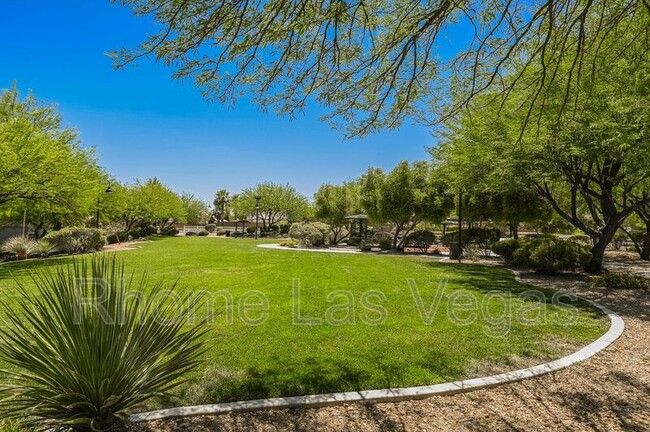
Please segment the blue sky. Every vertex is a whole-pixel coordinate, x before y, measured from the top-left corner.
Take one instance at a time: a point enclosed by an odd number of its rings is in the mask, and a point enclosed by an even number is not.
[[[206,103],[190,81],[173,81],[170,69],[146,59],[123,70],[115,71],[105,53],[125,47],[134,47],[153,29],[150,20],[133,17],[128,9],[104,0],[2,0],[0,8],[4,20],[0,30],[0,88],[9,88],[14,81],[23,94],[30,89],[38,98],[57,103],[67,123],[79,129],[84,146],[95,146],[102,165],[122,183],[156,176],[175,190],[191,192],[207,201],[217,189],[226,188],[234,192],[262,181],[288,182],[310,198],[323,182],[336,183],[359,176],[371,165],[389,169],[401,160],[414,160],[427,158],[426,148],[436,143],[427,129],[408,125],[396,132],[382,132],[361,140],[344,140],[341,133],[318,121],[319,108],[313,105],[304,116],[292,121],[260,110],[243,99],[234,107]]]

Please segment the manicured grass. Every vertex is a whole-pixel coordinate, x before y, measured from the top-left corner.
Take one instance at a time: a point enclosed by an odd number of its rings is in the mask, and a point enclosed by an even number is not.
[[[538,302],[520,300],[517,295],[531,287],[517,283],[509,271],[479,266],[442,264],[431,258],[388,255],[348,255],[260,249],[253,240],[202,238],[166,238],[143,244],[141,250],[118,252],[129,269],[141,274],[146,268],[151,282],[180,280],[178,289],[214,294],[215,316],[207,325],[212,326],[206,341],[205,364],[179,392],[179,400],[161,401],[164,405],[212,402],[339,391],[432,384],[489,372],[493,368],[512,368],[561,356],[563,348],[585,345],[602,334],[609,323],[599,313],[583,305],[577,308],[545,305],[546,320],[532,324],[521,321],[523,317],[531,318],[539,313]],[[0,290],[11,299],[15,295],[11,275],[26,280],[30,271],[68,262],[70,258],[42,260],[0,265]],[[424,321],[411,290],[417,285],[425,309],[431,308],[439,283],[446,278],[447,282],[440,294],[438,307],[429,323]],[[248,296],[248,319],[263,321],[255,325],[243,322],[239,303]],[[260,299],[250,291],[262,293],[268,301],[268,311],[249,306]],[[454,301],[456,316],[462,320],[475,316],[474,322],[462,324],[453,321],[447,310]],[[224,306],[226,293],[231,294],[234,302],[232,323]],[[474,295],[478,304],[467,306],[468,297],[454,299],[454,293],[461,291]],[[304,319],[321,319],[319,324],[295,324],[297,312]],[[300,305],[292,298],[297,284],[300,288]],[[385,320],[380,320],[379,306],[385,311]],[[499,299],[488,292],[501,291]],[[574,321],[566,324],[575,311]],[[375,296],[366,297],[371,290]]]

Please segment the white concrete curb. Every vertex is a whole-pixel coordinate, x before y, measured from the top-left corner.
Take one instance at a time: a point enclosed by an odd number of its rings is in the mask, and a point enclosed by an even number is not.
[[[266,249],[279,250],[300,251],[305,252],[328,253],[358,254],[360,254],[363,252],[356,250],[351,250],[331,248],[315,249],[299,248],[295,248],[282,246],[278,244],[258,244],[257,247]]]
[[[606,314],[610,319],[610,328],[604,335],[575,353],[554,361],[528,368],[485,377],[426,386],[324,394],[254,400],[196,406],[180,407],[136,414],[130,417],[131,421],[138,422],[178,417],[220,414],[271,409],[301,408],[318,407],[358,402],[373,403],[425,398],[434,395],[448,395],[493,387],[498,385],[538,376],[563,369],[574,364],[588,359],[607,347],[620,337],[624,330],[624,322],[620,316],[606,307],[587,299],[583,299]],[[521,281],[519,273],[515,272],[517,281]]]

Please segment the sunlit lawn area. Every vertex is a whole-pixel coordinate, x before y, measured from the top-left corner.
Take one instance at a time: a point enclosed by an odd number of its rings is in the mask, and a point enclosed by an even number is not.
[[[179,392],[180,400],[167,401],[163,404],[198,403],[339,391],[432,384],[489,372],[491,367],[511,369],[563,355],[559,347],[577,347],[594,340],[605,331],[608,322],[591,308],[581,307],[573,322],[566,325],[573,309],[548,306],[545,321],[532,324],[523,323],[521,317],[531,318],[539,313],[538,302],[518,300],[518,294],[531,288],[515,282],[513,274],[505,270],[474,265],[459,266],[440,263],[429,257],[408,257],[396,255],[349,255],[260,249],[253,240],[204,238],[166,238],[144,243],[139,250],[118,253],[129,269],[141,274],[146,269],[152,282],[164,281],[170,286],[179,279],[178,290],[230,293],[234,301],[232,323],[228,319],[224,295],[215,296],[215,317],[209,324],[204,365]],[[0,289],[11,298],[16,294],[12,274],[26,281],[30,271],[68,262],[70,258],[54,258],[44,261],[30,261],[0,265]],[[268,308],[251,306],[260,300],[259,295],[244,294],[256,290],[268,299]],[[453,293],[462,290],[474,294],[477,303],[472,306],[468,297],[454,298]],[[490,298],[492,289],[504,292],[509,302],[509,312],[502,298]],[[441,280],[447,281],[436,308],[434,296]],[[458,320],[474,322],[455,323],[447,312],[453,301]],[[423,302],[419,309],[412,292],[416,286]],[[299,314],[301,320],[321,320],[315,324],[294,324]],[[299,305],[292,297],[299,285],[301,297]],[[424,316],[430,307],[434,315],[429,323]],[[241,312],[247,313],[248,319],[259,323],[244,323]],[[247,302],[245,312],[240,306],[242,298]],[[335,291],[340,291],[336,296],[328,298]]]

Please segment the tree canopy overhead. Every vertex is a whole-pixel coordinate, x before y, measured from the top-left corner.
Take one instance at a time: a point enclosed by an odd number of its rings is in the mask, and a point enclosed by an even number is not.
[[[497,0],[491,1],[409,0],[232,0],[215,2],[194,0],[113,0],[131,8],[136,15],[152,17],[159,27],[138,49],[121,51],[114,54],[118,68],[149,54],[174,69],[176,78],[192,78],[208,100],[231,102],[245,94],[253,97],[261,104],[292,115],[302,110],[310,98],[328,107],[327,119],[341,119],[352,135],[361,135],[382,127],[397,127],[405,117],[425,116],[426,121],[443,119],[463,107],[478,93],[496,88],[507,92],[518,86],[528,89],[530,106],[543,104],[548,86],[562,86],[569,95],[582,75],[607,67],[608,40],[625,35],[647,41],[650,26],[631,24],[650,18],[650,0]],[[535,78],[521,83],[516,79],[504,83],[503,76],[513,72]],[[557,67],[568,62],[571,66],[571,74],[557,74]],[[443,56],[451,50],[456,52],[454,57]]]

